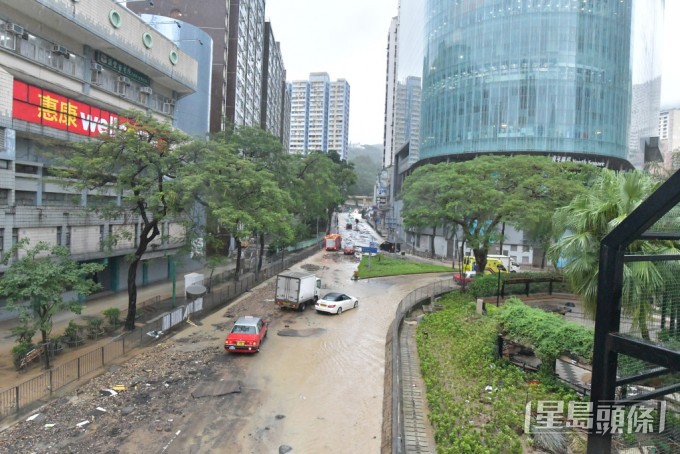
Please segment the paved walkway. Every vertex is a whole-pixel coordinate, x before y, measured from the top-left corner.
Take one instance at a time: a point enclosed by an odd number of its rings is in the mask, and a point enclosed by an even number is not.
[[[415,336],[417,323],[404,320],[400,334],[401,379],[402,387],[402,404],[404,419],[405,454],[436,454],[436,447],[432,427],[428,419],[428,411],[425,385],[421,376]]]

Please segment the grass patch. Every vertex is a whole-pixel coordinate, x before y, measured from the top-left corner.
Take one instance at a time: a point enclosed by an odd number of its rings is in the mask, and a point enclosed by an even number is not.
[[[504,360],[495,358],[495,344],[499,328],[498,323],[493,317],[477,315],[468,297],[457,293],[450,293],[439,300],[445,309],[426,316],[418,326],[417,341],[422,373],[427,386],[427,397],[430,409],[430,418],[434,428],[438,453],[522,453],[524,445],[534,442],[523,434],[525,403],[545,400],[563,400],[566,409],[569,400],[580,400],[577,394],[559,383],[547,373],[526,375],[520,369]],[[530,384],[529,379],[536,381]]]
[[[388,276],[428,273],[453,272],[451,266],[437,265],[414,261],[410,261],[404,258],[393,258],[379,254],[370,258],[370,270],[369,267],[369,256],[363,256],[358,268],[358,273],[360,278],[368,278]]]

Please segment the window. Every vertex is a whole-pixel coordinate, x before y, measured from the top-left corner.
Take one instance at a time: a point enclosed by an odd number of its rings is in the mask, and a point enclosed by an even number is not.
[[[20,164],[16,163],[15,168],[16,173],[20,173],[37,175],[38,173],[38,167],[29,165]]]
[[[3,257],[4,253],[4,228],[0,228],[0,261]]]
[[[104,225],[100,225],[99,228],[99,241],[100,251],[103,251],[104,249],[105,231],[105,227]]]
[[[57,227],[56,240],[56,244],[58,245],[62,245],[62,236],[63,230],[61,226],[59,226]]]
[[[72,230],[71,226],[67,226],[65,242],[66,247],[71,245],[71,240]]]

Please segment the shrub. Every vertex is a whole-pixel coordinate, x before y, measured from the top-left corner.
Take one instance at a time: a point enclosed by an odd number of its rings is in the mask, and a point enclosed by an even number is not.
[[[68,339],[73,341],[77,340],[78,337],[82,332],[84,328],[76,323],[74,320],[70,320],[68,325],[64,331],[64,336]]]
[[[31,342],[22,342],[12,348],[12,353],[15,364],[17,364],[21,359],[25,355],[35,347]]]
[[[594,335],[592,330],[574,323],[566,321],[557,315],[545,312],[541,309],[529,307],[517,298],[511,298],[497,311],[492,314],[500,323],[501,330],[508,338],[533,347],[537,356],[551,365],[559,355],[566,353],[573,353],[589,361],[592,359],[593,343]]]
[[[120,322],[119,318],[121,312],[119,308],[112,307],[103,311],[103,315],[106,319],[109,325],[110,326],[115,329],[119,326]]]

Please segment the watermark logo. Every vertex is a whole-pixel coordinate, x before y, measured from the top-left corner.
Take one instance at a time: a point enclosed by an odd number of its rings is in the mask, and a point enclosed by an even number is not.
[[[662,401],[652,406],[649,401],[634,401],[628,405],[605,402],[601,402],[595,409],[592,402],[569,401],[566,406],[564,401],[538,401],[526,403],[525,410],[524,433],[535,433],[575,429],[594,430],[595,434],[652,433],[660,433],[664,431],[665,423],[666,402]]]

